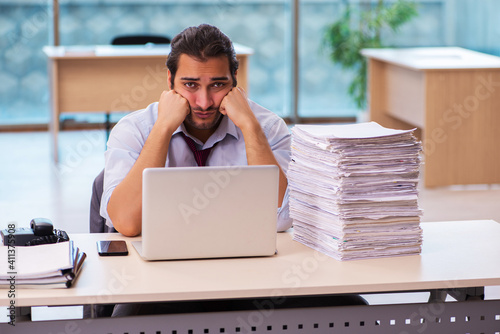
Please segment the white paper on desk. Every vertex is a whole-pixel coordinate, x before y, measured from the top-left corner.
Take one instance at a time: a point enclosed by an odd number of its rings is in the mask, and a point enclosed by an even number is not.
[[[348,125],[297,125],[292,130],[292,154],[287,176],[290,192],[290,215],[294,221],[294,239],[338,259],[354,259],[409,254],[419,254],[422,237],[420,226],[420,217],[422,213],[418,206],[418,189],[421,145],[412,134],[413,130],[397,130],[385,128],[374,122]]]
[[[293,239],[334,258],[338,260],[349,260],[375,258],[392,256],[413,255],[419,254],[421,250],[421,234],[416,233],[405,238],[398,235],[396,239],[390,237],[384,238],[383,237],[376,240],[372,237],[366,240],[361,239],[354,241],[345,241],[341,239],[336,239],[321,231],[313,229],[309,227],[294,223],[294,232]]]
[[[365,123],[335,125],[297,125],[294,127],[312,137],[320,139],[327,138],[341,138],[345,139],[386,137],[396,135],[413,132],[415,130],[399,130],[386,128],[375,122],[367,122]]]
[[[10,248],[15,250],[15,254],[14,269],[9,268],[8,257],[8,246],[4,246],[0,247],[0,258],[5,260],[0,261],[0,279],[6,279],[13,275],[7,272],[16,272],[16,278],[21,279],[45,277],[56,276],[60,276],[62,270],[73,268],[73,249],[71,241],[58,243],[33,246],[22,246]]]

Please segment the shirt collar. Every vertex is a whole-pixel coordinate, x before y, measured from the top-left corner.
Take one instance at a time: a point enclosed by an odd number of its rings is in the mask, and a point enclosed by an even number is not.
[[[187,136],[194,140],[196,144],[202,146],[204,149],[210,147],[223,140],[227,135],[232,135],[235,139],[239,139],[239,134],[237,126],[224,114],[221,122],[216,130],[209,138],[205,144],[201,143],[201,141],[189,134],[186,129],[183,123],[179,126],[173,134],[173,136],[181,132],[182,132]]]

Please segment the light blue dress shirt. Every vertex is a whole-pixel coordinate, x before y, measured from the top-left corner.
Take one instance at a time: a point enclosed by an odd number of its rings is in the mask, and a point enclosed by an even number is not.
[[[107,205],[114,189],[126,176],[136,161],[157,118],[158,112],[158,102],[151,104],[146,108],[127,115],[120,120],[113,129],[109,138],[105,155],[105,164],[104,187],[101,203],[100,213],[106,220],[106,224],[110,227],[114,226],[107,212]],[[247,165],[245,144],[242,131],[225,115],[215,133],[204,144],[188,134],[183,124],[175,131],[171,139],[165,166],[170,167],[197,166],[193,153],[179,132],[183,132],[194,140],[199,149],[205,149],[216,145],[212,150],[206,162],[206,166],[236,166]],[[272,150],[283,172],[287,173],[290,157],[291,136],[287,126],[280,117],[252,101],[249,101],[250,106],[261,126]],[[278,216],[277,231],[283,231],[291,227],[292,221],[289,216],[288,193],[287,189],[282,205],[277,212]]]

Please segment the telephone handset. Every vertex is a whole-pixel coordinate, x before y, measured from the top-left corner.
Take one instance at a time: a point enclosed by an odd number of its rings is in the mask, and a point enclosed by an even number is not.
[[[66,232],[58,229],[54,229],[51,220],[44,218],[33,218],[30,223],[30,228],[19,228],[2,230],[1,233],[4,245],[21,246],[29,246],[45,244],[62,242],[70,240]],[[14,235],[14,237],[9,237],[9,235]],[[13,239],[15,243],[11,243]]]

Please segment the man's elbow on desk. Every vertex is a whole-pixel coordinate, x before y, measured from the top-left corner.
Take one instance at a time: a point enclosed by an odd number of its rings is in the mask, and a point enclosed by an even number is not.
[[[129,197],[127,192],[125,197],[123,192],[116,192],[116,188],[107,203],[106,210],[107,208],[107,218],[113,227],[120,233],[126,236],[137,236],[141,234],[142,224],[142,214],[141,203],[134,198]]]
[[[142,225],[140,219],[138,223],[133,221],[133,218],[124,214],[120,215],[110,215],[113,226],[116,230],[118,232],[125,236],[130,237],[137,236],[141,234],[141,229]]]
[[[125,236],[129,237],[133,237],[137,236],[141,234],[141,230],[140,228],[136,228],[132,226],[128,225],[127,225],[119,227],[115,226],[115,229],[120,233]]]

